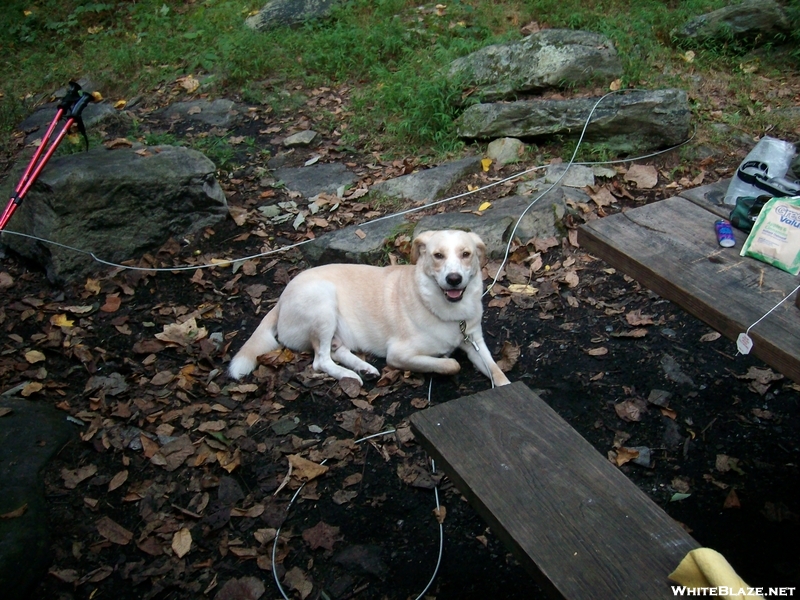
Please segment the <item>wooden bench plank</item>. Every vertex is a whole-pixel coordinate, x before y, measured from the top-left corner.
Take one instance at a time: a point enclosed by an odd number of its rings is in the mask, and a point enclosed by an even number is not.
[[[699,544],[593,447],[541,399],[520,382],[438,405],[412,415],[411,426],[420,442],[510,550],[550,595],[571,599],[643,599],[674,598],[667,576],[687,553]]]
[[[590,222],[581,226],[578,238],[580,245],[612,266],[628,274],[663,297],[674,302],[732,340],[763,316],[796,287],[798,282],[792,275],[752,258],[738,256],[746,237],[745,233],[735,229],[736,248],[719,248],[714,230],[716,215],[683,198],[675,197]],[[790,298],[749,333],[755,344],[752,353],[795,381],[800,382],[800,312]],[[731,354],[736,352],[735,344],[730,346]]]
[[[701,207],[706,209],[715,214],[719,218],[729,219],[732,206],[724,204],[724,197],[731,180],[729,177],[710,184],[684,190],[678,195],[687,199]]]

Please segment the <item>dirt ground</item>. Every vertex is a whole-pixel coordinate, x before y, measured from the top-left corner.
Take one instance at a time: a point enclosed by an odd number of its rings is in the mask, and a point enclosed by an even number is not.
[[[20,386],[30,400],[54,404],[76,423],[76,439],[61,450],[45,473],[54,563],[33,597],[66,599],[280,598],[271,563],[288,598],[414,599],[421,595],[439,600],[495,597],[528,599],[542,596],[533,582],[442,473],[431,474],[427,457],[410,435],[407,418],[412,412],[485,389],[489,384],[461,355],[462,371],[457,377],[427,377],[384,368],[382,379],[355,390],[312,373],[309,356],[286,352],[269,355],[253,377],[238,383],[225,377],[226,363],[294,273],[306,266],[297,251],[252,259],[235,271],[229,266],[186,272],[109,271],[62,287],[53,287],[38,269],[11,255],[2,259],[0,391]],[[521,240],[486,306],[484,330],[490,349],[510,366],[509,379],[525,382],[703,545],[722,552],[751,586],[800,586],[800,438],[800,388],[754,359],[736,355],[735,346],[691,316],[575,246],[569,236],[562,241]],[[278,154],[277,140],[301,125],[301,118],[262,113],[262,119],[221,134],[229,138],[252,135],[260,154],[237,146],[242,166],[220,174],[236,219],[229,219],[189,240],[174,240],[136,263],[149,268],[208,263],[212,259],[252,255],[387,212],[355,194],[311,230],[267,222],[255,207],[290,200],[287,190],[264,183],[263,150]],[[641,190],[625,178],[629,164],[592,192],[609,201],[573,207],[566,224],[572,232],[583,221],[673,195],[679,190],[729,175],[737,157],[723,156],[684,166],[675,153],[646,161],[658,182]],[[413,161],[387,161],[338,146],[333,138],[319,152],[322,161],[346,162],[361,178],[354,190],[414,168]],[[467,210],[512,191],[501,185],[440,209]],[[521,170],[511,165],[460,181],[457,192]],[[439,541],[433,484],[446,511],[443,553],[436,577]],[[142,127],[197,135],[160,122],[144,108]],[[651,464],[635,464],[627,448],[649,448]],[[286,164],[302,165],[312,151],[294,151]],[[404,257],[403,239],[386,254]],[[304,479],[309,480],[291,506],[289,501]],[[111,141],[124,133],[110,129],[102,133]],[[395,431],[357,443],[365,435]]]

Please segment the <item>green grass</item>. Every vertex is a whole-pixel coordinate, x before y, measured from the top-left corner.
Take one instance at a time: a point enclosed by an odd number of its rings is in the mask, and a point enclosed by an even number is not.
[[[747,48],[729,39],[694,47],[675,44],[671,32],[694,16],[728,4],[728,0],[688,0],[670,3],[659,0],[509,0],[500,4],[476,0],[453,0],[443,9],[409,0],[351,0],[342,4],[331,18],[298,28],[257,33],[243,26],[247,14],[260,8],[264,1],[196,0],[190,3],[170,0],[7,0],[0,14],[0,26],[4,32],[0,47],[0,147],[8,147],[10,131],[32,108],[70,80],[89,75],[106,98],[127,98],[190,73],[209,82],[203,88],[212,95],[238,95],[248,102],[267,104],[284,113],[302,105],[305,96],[296,89],[347,84],[354,90],[345,141],[372,144],[388,153],[438,156],[460,152],[464,144],[456,137],[454,121],[462,109],[462,87],[446,81],[441,71],[450,61],[487,44],[519,39],[521,26],[536,21],[540,26],[578,28],[601,32],[614,41],[624,66],[623,87],[693,86],[691,77],[702,79],[725,71],[731,75],[724,93],[740,95],[741,114],[729,117],[740,127],[758,129],[764,123],[754,116],[764,111],[750,99],[748,91],[759,82],[739,69]],[[781,70],[786,58],[768,50],[759,57],[761,70]],[[683,59],[688,48],[696,53],[691,64]],[[800,9],[794,2],[789,9],[800,20]],[[789,55],[800,63],[800,51],[792,50]]]

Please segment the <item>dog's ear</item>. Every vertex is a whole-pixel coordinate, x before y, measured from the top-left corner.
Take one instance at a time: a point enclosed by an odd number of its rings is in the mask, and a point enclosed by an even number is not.
[[[486,246],[482,239],[476,234],[472,232],[469,232],[469,235],[474,243],[479,259],[480,266],[484,266],[487,261]]]
[[[412,242],[411,257],[411,263],[415,265],[419,258],[425,251],[426,245],[434,232],[432,231],[426,231],[419,234]]]

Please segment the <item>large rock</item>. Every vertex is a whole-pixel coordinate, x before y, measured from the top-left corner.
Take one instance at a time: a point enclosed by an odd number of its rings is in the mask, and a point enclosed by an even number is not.
[[[57,101],[43,106],[33,113],[17,127],[26,134],[25,144],[29,144],[43,137],[57,112],[58,106]],[[130,122],[130,117],[114,108],[106,102],[96,103],[88,103],[81,116],[87,130],[100,125],[117,122]],[[66,122],[63,118],[57,125],[51,140],[60,132]],[[80,139],[80,144],[84,145],[84,140]]]
[[[604,36],[592,32],[557,29],[548,29],[533,34],[519,41],[488,46],[454,61],[449,68],[448,77],[468,86],[477,86],[479,95],[486,100],[502,99],[521,92],[534,92],[565,85],[580,85],[596,81],[610,81],[622,75],[622,66],[611,41]]]
[[[746,0],[742,3],[725,7],[697,17],[691,20],[681,28],[672,32],[673,36],[681,40],[690,40],[703,41],[715,39],[725,40],[731,38],[767,41],[790,30],[790,22],[782,6],[773,0]]]
[[[566,213],[566,198],[587,203],[590,198],[578,190],[557,187],[537,199],[533,196],[511,196],[494,201],[491,208],[478,215],[476,210],[465,212],[449,212],[426,216],[417,221],[408,219],[401,215],[395,215],[365,224],[351,226],[320,236],[313,241],[300,247],[305,259],[312,265],[336,262],[384,264],[393,248],[392,241],[399,234],[416,235],[426,230],[449,229],[460,229],[476,233],[481,236],[487,248],[487,257],[500,258],[504,255],[507,243],[512,236],[525,242],[534,237],[544,238],[552,236],[562,237],[565,231],[563,220]]]
[[[347,169],[345,165],[340,163],[318,163],[309,166],[301,167],[290,167],[280,168],[275,171],[275,177],[286,186],[288,190],[299,193],[304,199],[309,199],[321,193],[336,194],[341,190],[356,181],[356,175]]]
[[[448,190],[458,181],[468,174],[479,170],[481,158],[473,156],[466,158],[377,183],[371,187],[371,192],[423,204],[429,203],[435,200]]]
[[[316,265],[336,262],[374,264],[385,264],[392,249],[389,242],[400,233],[411,233],[414,224],[410,224],[401,216],[394,215],[388,218],[374,221],[367,224],[350,226],[326,234],[299,248],[310,265]]]
[[[190,101],[173,103],[163,111],[163,115],[169,120],[196,121],[214,127],[228,128],[236,124],[239,117],[239,112],[234,102],[227,99],[216,99],[212,101],[200,99]]]
[[[51,160],[9,222],[7,229],[93,253],[103,260],[117,262],[138,258],[142,253],[157,249],[171,237],[190,234],[224,219],[227,214],[227,201],[215,178],[215,165],[201,153],[184,147],[158,146],[148,148],[143,152],[130,149],[107,150],[100,148]],[[41,264],[52,281],[62,281],[86,275],[100,267],[89,255],[71,249],[3,232],[0,240],[16,252]],[[19,175],[8,178],[3,195],[7,198]]]
[[[672,89],[653,91],[634,91],[606,97],[596,106],[586,133],[586,140],[601,142],[609,149],[629,153],[647,151],[679,144],[689,138],[691,115],[686,92]],[[464,111],[457,123],[458,134],[463,138],[488,139],[508,137],[526,138],[557,135],[578,136],[598,99],[589,98],[562,100],[524,100],[513,102],[476,104]]]
[[[309,20],[324,17],[330,14],[332,8],[342,0],[271,0],[258,13],[247,18],[245,23],[249,28],[259,31],[267,30],[282,26],[290,26],[299,24]]]
[[[44,487],[40,474],[43,467],[73,434],[64,413],[45,403],[0,396],[0,409],[12,411],[0,419],[0,479],[2,486],[0,497],[0,513],[5,515],[16,511],[23,513],[16,517],[0,519],[0,585],[5,600],[26,600],[32,587],[45,576],[51,560]]]

